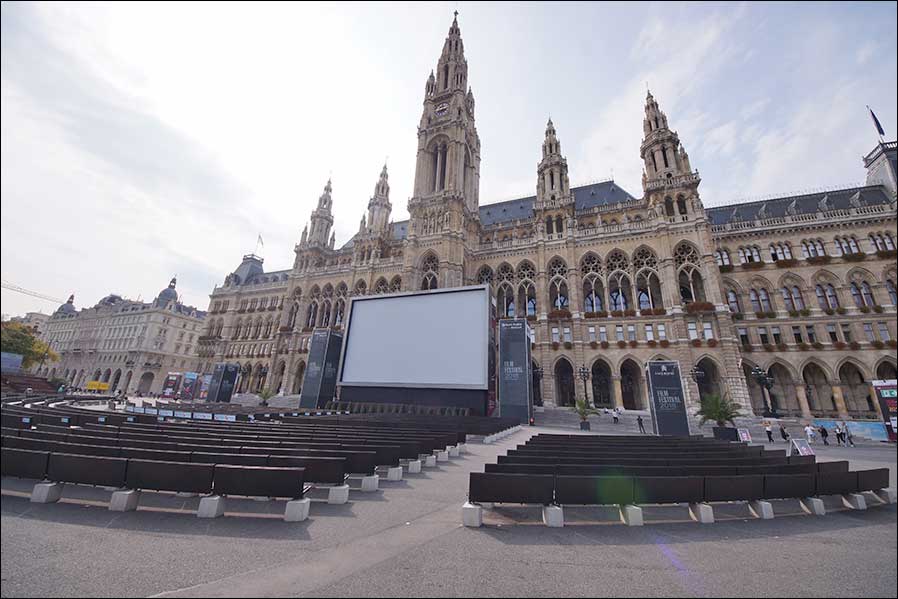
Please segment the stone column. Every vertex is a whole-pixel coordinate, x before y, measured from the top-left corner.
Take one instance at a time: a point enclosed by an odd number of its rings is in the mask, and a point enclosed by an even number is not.
[[[619,374],[614,374],[616,375],[612,375],[613,387],[613,407],[623,409],[624,406],[622,396],[622,392],[621,379]]]
[[[833,399],[836,408],[840,419],[848,419],[848,412],[842,390],[841,385],[836,384],[832,385]]]
[[[805,387],[803,381],[799,381],[794,383],[797,400],[799,404],[802,415],[802,418],[810,420],[812,416],[807,397]]]
[[[869,386],[870,396],[872,400],[876,414],[877,414],[880,421],[883,421],[883,416],[881,408],[876,394],[875,389],[871,383]]]

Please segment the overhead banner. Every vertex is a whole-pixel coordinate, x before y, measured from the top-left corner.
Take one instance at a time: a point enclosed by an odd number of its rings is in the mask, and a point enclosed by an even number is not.
[[[185,372],[181,387],[181,394],[180,396],[182,400],[193,400],[197,391],[197,386],[198,374],[194,372]]]
[[[198,385],[199,383],[198,392],[196,397],[201,400],[208,400],[209,390],[212,378],[212,374],[204,374],[199,380]]]
[[[333,399],[335,394],[339,361],[343,338],[342,334],[328,329],[316,329],[312,334],[309,352],[309,359],[302,385],[300,400],[300,407],[310,409],[320,408]]]
[[[493,412],[492,416],[512,417],[524,424],[528,424],[532,413],[532,378],[529,353],[530,341],[526,319],[504,319],[499,321],[498,409]]]
[[[172,373],[170,372],[165,379],[162,390],[162,398],[174,398],[179,388],[182,377],[182,373]]]
[[[218,363],[215,367],[209,383],[208,397],[208,401],[224,403],[230,402],[236,381],[239,367],[235,364],[225,363]]]
[[[871,382],[876,395],[876,400],[879,405],[890,442],[896,442],[898,430],[898,411],[896,411],[896,403],[898,403],[898,380],[893,379],[889,380],[875,380]]]
[[[684,436],[689,436],[690,432],[682,381],[678,361],[649,361],[646,368],[649,385],[650,405],[655,433],[659,435]]]

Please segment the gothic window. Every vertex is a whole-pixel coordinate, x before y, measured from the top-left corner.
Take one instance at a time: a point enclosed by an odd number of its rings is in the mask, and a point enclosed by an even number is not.
[[[548,274],[551,277],[549,286],[550,298],[550,303],[555,310],[568,309],[569,303],[568,289],[566,279],[567,271],[567,267],[563,260],[556,258],[549,263]]]
[[[727,266],[731,265],[731,262],[728,250],[724,249],[720,249],[715,251],[715,260],[718,266]]]
[[[376,294],[383,294],[388,293],[389,290],[387,281],[383,278],[379,278],[375,285],[374,292]]]
[[[401,277],[397,275],[391,280],[389,289],[391,293],[393,293],[401,291]]]
[[[864,281],[861,284],[861,292],[865,305],[870,306],[875,306],[876,304],[872,289],[868,282]]]
[[[772,305],[768,291],[764,288],[757,289],[751,288],[749,294],[752,307],[755,312],[769,312],[773,311]]]
[[[493,280],[493,275],[492,271],[490,267],[485,264],[479,271],[477,276],[477,280],[479,284],[492,284]]]
[[[687,215],[687,207],[685,199],[681,196],[677,196],[677,207],[679,215]]]
[[[438,285],[438,281],[437,276],[439,264],[438,259],[435,255],[431,254],[424,260],[422,265],[423,275],[421,289],[426,290],[437,289]]]
[[[662,156],[665,168],[669,168],[669,164],[667,154],[667,150],[666,146],[662,146],[661,150],[662,154]]]
[[[514,278],[514,271],[510,265],[504,262],[497,270],[497,281],[512,281]]]
[[[895,283],[890,279],[885,280],[885,286],[889,295],[890,301],[893,306],[898,306],[898,294],[896,294],[896,290]]]
[[[232,338],[234,339],[238,339],[240,337],[242,324],[240,320],[238,319],[235,323],[233,329],[233,334]]]
[[[606,259],[606,271],[610,272],[619,271],[626,271],[629,267],[629,262],[627,256],[619,250],[613,250]]]
[[[741,313],[742,309],[740,303],[738,294],[732,289],[727,289],[726,293],[728,305],[732,313]]]
[[[321,316],[321,326],[326,327],[330,326],[331,314],[331,304],[330,300],[326,300],[322,303]]]
[[[514,297],[515,295],[514,290],[510,283],[504,282],[499,285],[497,296],[497,303],[502,317],[508,317],[510,318],[516,316],[515,300]]]
[[[554,230],[553,220],[552,217],[547,217],[546,220],[546,233],[550,235],[553,234]]]
[[[598,274],[594,272],[589,272],[583,279],[584,312],[599,312],[604,311],[604,289],[602,281]]]
[[[307,315],[305,323],[305,328],[314,328],[318,313],[318,305],[317,301],[313,300],[310,304],[307,311]]]
[[[359,280],[356,284],[354,288],[353,294],[357,296],[362,296],[366,294],[367,288],[366,284],[363,280]]]
[[[787,285],[781,288],[781,293],[787,310],[793,312],[805,309],[802,293],[798,286],[794,285],[791,286]]]
[[[837,292],[832,284],[825,284],[827,285],[817,284],[815,290],[820,308],[824,310],[835,310],[840,306]]]
[[[555,228],[557,233],[559,234],[563,233],[563,220],[562,218],[559,214],[555,219]]]
[[[675,216],[675,212],[674,205],[672,198],[666,197],[664,201],[665,208],[665,212],[666,216],[671,217]],[[654,154],[653,159],[654,161]]]

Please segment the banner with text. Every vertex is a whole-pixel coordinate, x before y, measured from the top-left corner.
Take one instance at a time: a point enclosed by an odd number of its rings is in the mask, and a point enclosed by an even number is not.
[[[649,385],[650,405],[655,433],[659,435],[686,436],[690,434],[689,424],[682,381],[678,361],[649,361],[646,368]]]

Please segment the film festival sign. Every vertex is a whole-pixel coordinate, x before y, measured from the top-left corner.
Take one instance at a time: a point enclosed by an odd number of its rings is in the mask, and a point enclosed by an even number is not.
[[[530,342],[526,319],[504,319],[499,321],[499,360],[500,364],[498,386],[499,412],[492,415],[517,418],[521,423],[528,423],[531,415],[532,397],[532,377],[530,363],[529,347]]]
[[[317,329],[313,331],[309,354],[309,360],[302,385],[300,400],[300,407],[310,409],[322,408],[329,401],[333,399],[336,389],[337,367],[342,346],[342,334],[325,329]]]
[[[651,361],[647,363],[650,398],[650,406],[652,414],[654,431],[657,435],[689,436],[690,432],[681,376],[678,362],[672,361]]]

